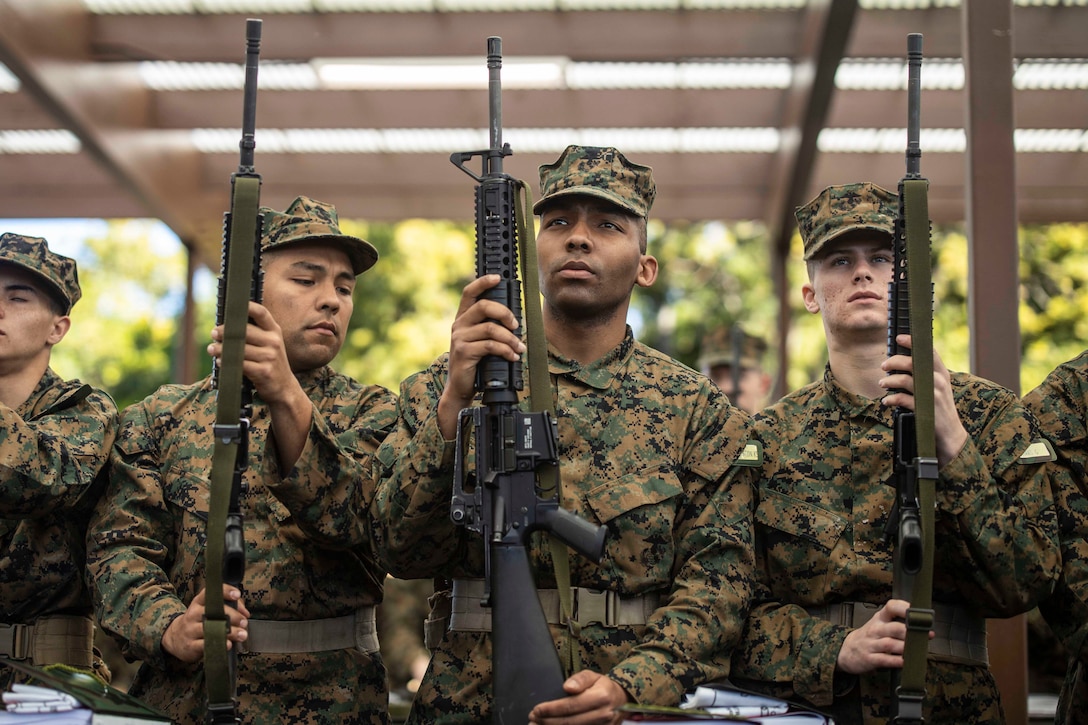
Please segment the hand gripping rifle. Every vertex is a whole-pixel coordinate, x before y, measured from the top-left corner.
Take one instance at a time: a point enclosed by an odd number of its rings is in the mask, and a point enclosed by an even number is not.
[[[908,114],[906,162],[907,172],[899,184],[899,212],[893,242],[893,278],[889,286],[888,355],[907,354],[912,356],[915,409],[896,408],[893,412],[893,437],[894,455],[892,479],[897,494],[886,533],[895,536],[893,597],[909,601],[903,671],[893,679],[893,723],[921,723],[929,636],[933,624],[932,589],[935,484],[938,474],[934,422],[932,305],[933,299],[930,260],[930,223],[928,211],[928,180],[920,175],[920,72],[922,61],[922,34],[909,34],[908,39]],[[911,334],[910,350],[895,343],[898,334]]]
[[[240,723],[235,694],[237,649],[227,649],[228,622],[224,611],[223,583],[241,588],[245,566],[245,549],[240,498],[245,486],[243,476],[248,464],[249,423],[252,410],[252,384],[242,376],[249,300],[261,300],[260,243],[263,219],[259,211],[260,177],[254,170],[255,126],[258,62],[262,20],[246,20],[246,54],[243,121],[239,168],[231,177],[232,195],[230,210],[225,216],[221,273],[219,281],[216,324],[224,326],[221,361],[213,368],[213,385],[217,391],[213,456],[210,476],[211,492],[206,541],[206,612],[204,624],[204,665],[208,700],[207,723]]]
[[[557,428],[555,418],[549,411],[551,396],[546,356],[538,341],[542,331],[535,267],[535,248],[526,248],[521,255],[525,280],[529,337],[532,413],[518,410],[518,391],[523,388],[522,364],[494,356],[485,357],[477,367],[476,390],[482,393],[482,404],[459,412],[451,520],[481,535],[485,544],[485,591],[483,605],[492,609],[493,722],[525,724],[532,708],[540,702],[563,697],[564,672],[542,608],[528,554],[529,536],[535,531],[547,531],[594,562],[601,558],[606,530],[562,508],[559,501]],[[506,305],[514,313],[521,331],[521,292],[517,274],[519,231],[524,243],[532,245],[532,218],[517,203],[517,192],[526,185],[502,172],[503,158],[512,153],[501,137],[501,38],[487,39],[489,78],[490,148],[484,150],[452,153],[451,162],[478,182],[475,195],[477,275],[498,274],[502,281],[483,296]],[[482,157],[483,173],[477,176],[464,165],[476,156]],[[474,471],[465,471],[465,456],[471,441],[474,454]]]

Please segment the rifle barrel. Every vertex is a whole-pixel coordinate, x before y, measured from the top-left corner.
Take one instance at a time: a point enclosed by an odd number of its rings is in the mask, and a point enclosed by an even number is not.
[[[911,32],[908,36],[908,112],[907,131],[908,143],[906,153],[907,178],[920,178],[920,122],[921,68],[923,55],[922,48],[923,35]]]
[[[488,89],[489,95],[489,150],[485,173],[501,174],[503,170],[502,112],[501,89],[502,41],[500,37],[492,36],[487,39],[487,64],[489,75]]]
[[[258,67],[262,27],[262,21],[258,19],[246,19],[246,53],[242,136],[240,143],[240,161],[238,174],[252,174],[254,170],[254,161]]]

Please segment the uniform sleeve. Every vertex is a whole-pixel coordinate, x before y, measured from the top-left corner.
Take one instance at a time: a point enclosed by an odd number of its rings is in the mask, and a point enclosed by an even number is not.
[[[608,674],[638,702],[663,703],[680,701],[684,693],[705,681],[725,677],[729,672],[729,657],[739,638],[749,607],[753,565],[751,515],[754,468],[734,465],[748,438],[748,416],[727,404],[722,398],[720,405],[711,401],[708,425],[692,440],[682,463],[698,484],[687,487],[683,509],[674,526],[676,552],[672,584],[665,603],[648,618],[645,636]]]
[[[381,563],[393,576],[401,578],[423,578],[447,574],[456,575],[466,570],[448,571],[449,562],[465,562],[469,556],[465,527],[456,526],[450,518],[455,443],[443,439],[437,420],[437,405],[444,382],[445,362],[443,357],[426,371],[408,378],[402,385],[398,408],[398,429],[384,443],[377,455],[380,480],[372,510],[375,549]]]
[[[123,655],[162,666],[165,656],[161,646],[162,636],[174,618],[184,613],[186,607],[168,576],[179,555],[164,541],[174,541],[176,527],[184,525],[165,500],[156,444],[152,437],[152,424],[145,407],[141,404],[125,410],[116,443],[111,454],[109,484],[93,515],[88,531],[88,576],[93,585],[94,607],[99,624],[121,641]]]
[[[343,406],[338,406],[338,415],[330,416],[315,404],[309,435],[295,467],[281,475],[272,475],[267,483],[269,489],[289,510],[309,536],[325,547],[346,549],[370,544],[367,514],[376,486],[374,455],[382,443],[396,427],[396,396],[384,388],[370,385],[358,400],[353,402],[354,414],[343,420]]]
[[[93,391],[77,404],[28,421],[6,405],[0,404],[0,429],[5,432],[0,438],[0,516],[7,518],[30,518],[52,514],[59,510],[91,505],[85,499],[106,462],[115,436],[118,414],[113,400],[102,391]]]
[[[1049,468],[1044,462],[1023,456],[1032,444],[1043,439],[1036,420],[1010,392],[1001,390],[989,401],[960,400],[958,407],[969,428],[970,438],[955,459],[942,469],[936,488],[936,556],[944,575],[956,577],[954,582],[934,581],[937,588],[946,585],[958,591],[977,613],[986,617],[1005,617],[1023,613],[1049,595],[1062,569],[1057,519]]]
[[[1072,656],[1084,661],[1088,656],[1086,641],[1088,637],[1088,492],[1085,487],[1088,480],[1088,377],[1082,364],[1079,375],[1072,363],[1059,367],[1037,388],[1024,397],[1024,405],[1036,415],[1044,433],[1053,445],[1058,458],[1049,466],[1056,500],[1062,549],[1063,571],[1052,596],[1040,604],[1040,610]]]

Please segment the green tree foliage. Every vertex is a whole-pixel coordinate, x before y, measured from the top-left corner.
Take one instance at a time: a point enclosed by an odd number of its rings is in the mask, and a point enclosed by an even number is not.
[[[1088,224],[1058,224],[1046,226],[1028,226],[1020,230],[1020,262],[1021,294],[1020,312],[1022,356],[1021,383],[1023,392],[1031,390],[1058,364],[1074,357],[1088,347]]]
[[[183,307],[187,254],[180,244],[170,249],[150,242],[151,222],[145,220],[111,221],[106,236],[88,238],[78,261],[83,298],[72,310],[72,326],[67,336],[55,349],[51,360],[54,368],[64,377],[76,377],[110,391],[120,407],[138,401],[159,386],[174,379],[174,362],[178,346],[178,318]],[[200,308],[204,310],[202,330],[210,330],[214,314],[214,299]]]
[[[755,335],[772,328],[777,307],[769,274],[769,256],[760,225],[751,223],[724,224],[712,223],[661,225],[650,223],[648,253],[657,258],[659,265],[658,280],[649,288],[638,288],[634,296],[632,321],[638,326],[638,335],[643,342],[669,354],[693,368],[697,367],[702,338],[705,333],[737,322]]]
[[[355,292],[355,308],[345,346],[333,364],[336,369],[361,381],[383,385],[395,391],[404,377],[427,366],[449,347],[450,329],[459,304],[461,289],[475,276],[475,230],[468,224],[411,220],[395,224],[368,224],[346,220],[341,223],[343,231],[361,236],[375,245],[379,252],[379,261],[373,269],[360,277]]]

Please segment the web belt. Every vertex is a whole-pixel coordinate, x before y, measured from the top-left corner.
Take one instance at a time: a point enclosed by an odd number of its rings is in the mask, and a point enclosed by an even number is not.
[[[659,606],[661,598],[657,592],[631,596],[621,596],[613,591],[571,586],[573,604],[573,617],[583,626],[595,623],[607,627],[644,625],[649,617]],[[474,579],[453,579],[449,630],[487,632],[491,631],[491,609],[482,605],[484,590],[484,580]],[[538,589],[537,592],[548,624],[566,625],[566,621],[561,612],[560,591],[556,589]]]
[[[25,660],[37,665],[60,663],[86,668],[93,667],[93,623],[90,617],[69,615],[51,615],[41,617],[32,624],[16,624],[0,623],[0,655],[16,660]]]
[[[933,629],[935,636],[928,644],[928,655],[938,660],[977,666],[989,666],[985,619],[971,613],[961,606],[939,603],[933,603],[934,615]],[[807,610],[810,615],[840,626],[859,628],[872,618],[880,608],[879,605],[862,602],[845,602],[822,607],[811,608]]]
[[[378,652],[379,646],[376,631],[375,608],[371,606],[361,608],[351,614],[333,618],[293,621],[261,620],[250,619],[248,623],[248,638],[239,644],[239,652],[243,654],[275,654],[316,652],[356,648],[367,654]]]

